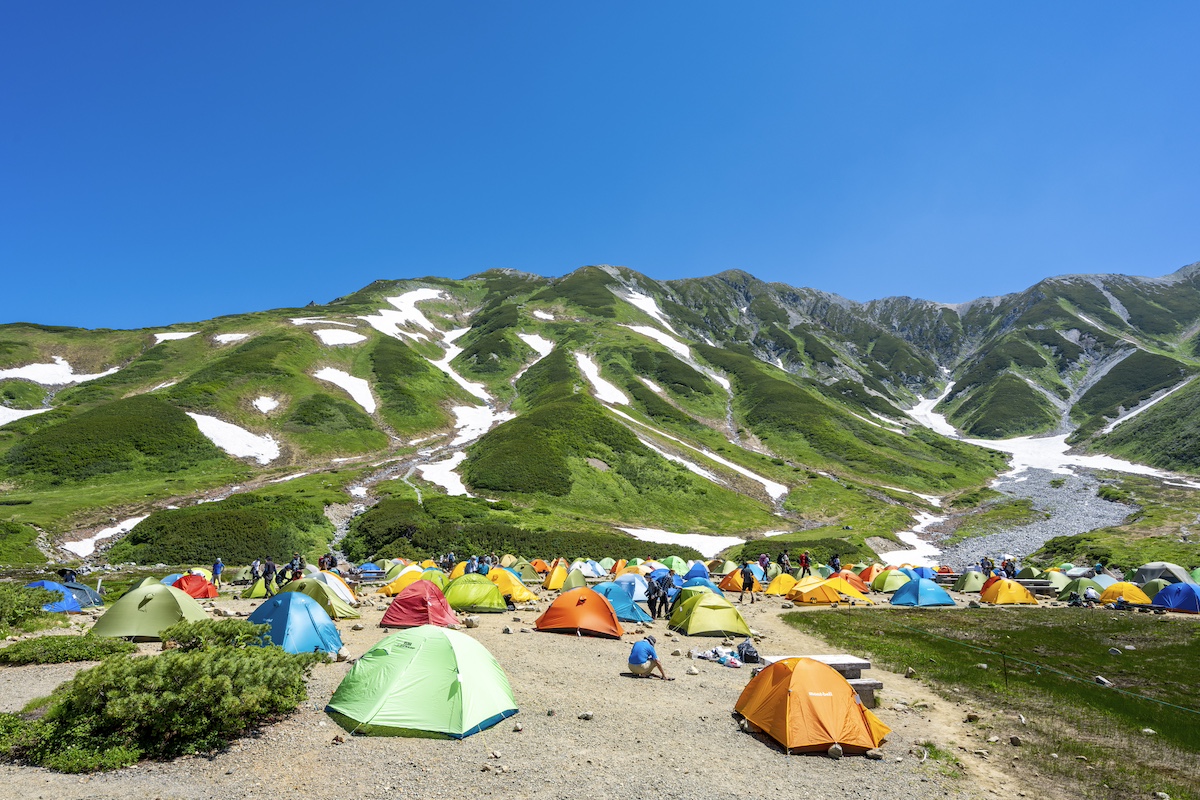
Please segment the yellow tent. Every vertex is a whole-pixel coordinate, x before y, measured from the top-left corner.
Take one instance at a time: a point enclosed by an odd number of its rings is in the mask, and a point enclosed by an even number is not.
[[[796,579],[787,573],[783,573],[773,579],[766,589],[764,594],[769,595],[786,595],[797,583]]]
[[[861,600],[869,603],[873,602],[859,591],[846,580],[841,577],[831,577],[824,582],[824,585],[833,589],[840,594],[857,600]]]
[[[377,592],[391,597],[398,594],[405,588],[412,583],[420,579],[423,573],[420,567],[411,565],[403,569],[392,582],[380,588]]]
[[[420,566],[423,568],[435,568],[439,566],[431,559],[427,559],[421,562]]]
[[[551,572],[547,575],[542,584],[543,588],[553,590],[557,590],[561,589],[567,577],[568,573],[567,569],[560,563],[556,563]]]
[[[793,602],[802,603],[841,603],[841,598],[837,591],[821,582],[821,584],[811,585],[803,588],[795,587],[789,597]]]
[[[635,574],[644,576],[648,574],[651,570],[643,565],[635,565],[631,566],[626,566],[615,574],[618,576],[628,574]]]
[[[509,595],[514,603],[534,601],[537,596],[524,586],[520,579],[504,568],[494,568],[489,571],[486,577],[494,583],[499,588],[501,595]]]
[[[518,563],[521,559],[512,554],[504,554],[500,560],[500,566],[506,568],[513,566],[513,564]]]
[[[824,583],[824,580],[817,575],[810,575],[801,580],[796,582],[785,596],[789,600],[795,600],[800,592],[807,590]]]
[[[449,580],[453,580],[465,574],[465,568],[467,563],[465,560],[457,562],[449,576]]]
[[[1100,600],[1101,604],[1116,603],[1119,598],[1124,598],[1127,603],[1136,604],[1151,604],[1151,600],[1142,589],[1132,583],[1126,582],[1119,582],[1111,585],[1103,591]]]
[[[1033,595],[1023,585],[1012,580],[1002,579],[996,581],[981,593],[981,600],[993,604],[1022,604],[1039,605]]]

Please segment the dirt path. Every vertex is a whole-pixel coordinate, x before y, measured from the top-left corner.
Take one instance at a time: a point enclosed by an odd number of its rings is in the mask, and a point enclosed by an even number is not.
[[[521,713],[485,732],[460,741],[345,736],[345,744],[333,744],[334,735],[345,733],[321,711],[350,665],[332,664],[317,667],[310,682],[310,699],[292,717],[213,756],[149,764],[98,776],[68,776],[33,768],[0,766],[0,779],[9,797],[170,798],[266,797],[457,798],[468,796],[516,798],[697,798],[727,796],[773,796],[896,800],[907,797],[987,798],[1009,782],[996,765],[957,748],[971,745],[962,710],[918,682],[876,668],[869,673],[884,683],[878,716],[895,731],[882,749],[884,760],[792,756],[737,729],[731,708],[750,676],[750,668],[732,669],[670,653],[719,643],[709,638],[672,637],[661,621],[652,627],[674,683],[621,677],[633,634],[620,641],[540,633],[501,633],[504,626],[531,628],[538,611],[482,615],[482,627],[468,631],[496,655],[509,676]],[[743,607],[749,624],[766,635],[759,649],[766,655],[840,652],[839,648],[799,632],[779,620],[779,600]],[[0,710],[13,710],[71,676],[74,666],[0,668]],[[352,653],[358,656],[386,633],[376,626],[383,613],[372,603],[363,608],[363,619],[338,624]],[[934,760],[920,762],[926,740],[959,754],[966,777],[948,777]],[[221,599],[218,605],[247,612],[256,602]],[[578,718],[585,710],[594,713],[592,721]],[[701,674],[684,674],[693,663]]]

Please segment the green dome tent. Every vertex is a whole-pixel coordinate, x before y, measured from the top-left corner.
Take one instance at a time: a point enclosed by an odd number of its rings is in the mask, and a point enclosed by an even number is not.
[[[894,591],[910,581],[910,577],[898,569],[894,570],[887,570],[879,573],[871,582],[870,588],[875,591],[880,591],[889,593]]]
[[[149,585],[161,585],[161,581],[150,576],[148,576],[139,580],[131,585],[129,591],[136,589],[142,588]]]
[[[1031,565],[1028,565],[1015,574],[1016,579],[1037,579],[1042,577],[1044,573],[1039,569]]]
[[[960,592],[980,592],[987,577],[982,572],[975,570],[970,570],[963,573],[958,579],[952,587],[953,591]]]
[[[1157,578],[1146,582],[1140,587],[1143,592],[1149,598],[1154,598],[1157,593],[1172,583],[1162,578]]]
[[[678,556],[670,555],[660,559],[660,563],[669,569],[673,569],[677,574],[682,576],[688,569],[687,562]]]
[[[385,637],[354,664],[331,698],[326,710],[345,730],[359,734],[463,738],[485,729],[518,712],[507,677],[492,654],[469,635],[425,624]]]
[[[483,613],[501,613],[508,609],[498,586],[485,576],[473,573],[461,576],[448,583],[444,593],[447,603],[456,611]]]
[[[575,588],[583,587],[587,585],[586,578],[580,570],[575,569],[568,574],[560,590],[565,592]]]
[[[699,594],[678,605],[668,622],[670,628],[686,635],[732,635],[751,636],[749,627],[740,613],[730,602],[723,597],[710,592]]]
[[[725,560],[710,568],[710,574],[715,575],[726,575],[732,572],[736,571],[740,568],[738,564],[729,560]]]
[[[521,582],[532,582],[539,583],[542,581],[542,577],[532,565],[529,561],[521,561],[508,568],[519,574]]]
[[[1077,592],[1082,598],[1087,588],[1094,588],[1098,593],[1103,594],[1105,588],[1095,581],[1089,578],[1076,578],[1067,583],[1060,591],[1057,599],[1062,600],[1068,600],[1071,592]]]
[[[360,618],[360,614],[342,599],[326,584],[318,580],[310,578],[305,578],[297,581],[291,581],[280,588],[279,592],[301,592],[316,600],[332,619]]]
[[[616,562],[615,560],[609,557],[607,557],[600,559],[599,564],[605,571],[610,571]]]
[[[1056,592],[1060,592],[1071,580],[1062,571],[1047,571],[1042,574],[1041,579],[1048,581],[1050,585],[1054,588]]]
[[[161,631],[182,621],[203,621],[211,618],[194,599],[181,590],[161,584],[150,584],[130,590],[110,607],[96,622],[91,633],[97,636],[112,638],[130,638],[155,641],[159,640]]]

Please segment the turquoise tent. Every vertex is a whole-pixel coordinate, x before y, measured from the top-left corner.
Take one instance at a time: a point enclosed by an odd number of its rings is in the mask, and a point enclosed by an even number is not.
[[[269,642],[281,647],[288,653],[297,654],[321,651],[337,653],[343,644],[334,622],[316,600],[300,592],[285,592],[267,599],[249,616],[248,621],[255,624],[270,624]]]
[[[644,610],[634,602],[626,590],[614,582],[605,582],[594,585],[593,590],[607,598],[614,610],[619,621],[642,623],[652,621],[652,617]]]
[[[938,585],[932,580],[925,578],[919,578],[905,584],[895,591],[891,599],[891,604],[897,605],[923,607],[932,606],[956,606],[954,600]]]

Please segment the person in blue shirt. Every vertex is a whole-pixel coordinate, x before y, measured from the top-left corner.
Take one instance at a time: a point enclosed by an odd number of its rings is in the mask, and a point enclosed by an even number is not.
[[[212,568],[213,577],[212,582],[215,588],[220,589],[221,583],[221,577],[224,569],[224,565],[221,558],[218,557]]]
[[[637,677],[653,677],[653,673],[656,668],[662,681],[675,680],[666,676],[664,669],[658,657],[654,647],[656,640],[654,636],[650,635],[634,644],[629,657],[628,664],[629,671]]]

